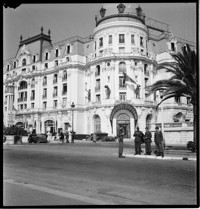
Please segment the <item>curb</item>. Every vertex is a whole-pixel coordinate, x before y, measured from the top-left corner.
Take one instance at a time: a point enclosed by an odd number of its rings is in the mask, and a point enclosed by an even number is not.
[[[158,157],[154,156],[138,155],[128,154],[124,154],[125,157],[140,158],[147,158],[161,160],[186,160],[191,161],[189,160],[194,161],[196,161],[196,158],[179,157],[175,157],[167,156],[163,157],[159,156]]]

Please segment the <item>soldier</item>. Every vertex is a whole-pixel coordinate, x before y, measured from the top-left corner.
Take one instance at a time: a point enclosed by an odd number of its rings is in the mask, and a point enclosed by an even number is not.
[[[134,134],[133,136],[135,137],[135,155],[139,154],[140,156],[141,154],[141,144],[143,143],[143,139],[144,135],[139,129],[139,127],[137,127],[137,129]]]
[[[118,141],[119,139],[119,158],[125,158],[125,156],[123,156],[123,143],[124,131],[123,127],[120,127],[119,130]]]
[[[148,127],[144,128],[146,129],[145,136],[144,134],[144,139],[145,145],[146,155],[151,155],[151,145],[152,139],[151,141],[152,135],[151,133],[148,129]]]
[[[159,127],[156,127],[155,129],[156,131],[154,136],[154,140],[156,145],[156,149],[157,151],[156,156],[160,156],[164,157],[163,141],[163,135],[161,131],[159,131]]]

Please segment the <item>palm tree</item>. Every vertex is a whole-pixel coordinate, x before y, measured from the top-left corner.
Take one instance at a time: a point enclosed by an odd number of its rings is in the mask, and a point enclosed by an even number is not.
[[[149,90],[149,95],[159,90],[164,90],[163,93],[161,100],[157,107],[164,101],[168,99],[173,97],[176,98],[185,97],[190,98],[190,102],[193,106],[193,110],[194,118],[193,122],[194,126],[194,141],[196,144],[196,133],[197,127],[196,129],[197,113],[197,79],[196,52],[190,49],[189,45],[184,45],[186,46],[182,47],[182,52],[174,53],[170,53],[172,57],[173,61],[171,62],[166,62],[162,63],[157,66],[157,70],[165,69],[167,73],[168,72],[172,74],[172,75],[170,79],[165,79],[157,81],[153,84],[149,86],[145,87]]]

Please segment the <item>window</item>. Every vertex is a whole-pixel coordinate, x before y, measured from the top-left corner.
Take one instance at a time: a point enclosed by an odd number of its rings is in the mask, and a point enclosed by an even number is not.
[[[67,73],[66,69],[63,73],[63,79],[62,77],[63,82],[65,80],[67,80]]]
[[[180,102],[180,97],[176,96],[178,97],[174,97],[175,101],[175,102],[179,104]]]
[[[135,62],[135,66],[137,66],[137,62]]]
[[[43,99],[47,98],[47,88],[44,88],[43,91]]]
[[[26,65],[26,61],[25,57],[22,61],[22,66],[25,66]]]
[[[5,111],[7,111],[7,107],[5,107]]]
[[[125,80],[124,76],[120,76],[122,77],[119,77],[119,89],[122,89],[126,88],[125,81]]]
[[[152,114],[148,114],[150,115],[147,115],[146,120],[146,127],[148,127],[150,131],[151,127]]]
[[[47,106],[47,102],[45,102],[47,101],[43,102],[43,107],[45,110]]]
[[[55,56],[56,57],[58,57],[58,53],[59,53],[58,49],[56,49]]]
[[[119,65],[119,73],[126,72],[126,63],[124,62],[120,62]]]
[[[25,81],[21,81],[20,85],[18,89],[19,90],[23,89],[27,89],[27,82]]]
[[[144,47],[142,46],[144,46],[143,43],[144,45],[143,41],[143,37],[140,37],[140,46]]]
[[[97,78],[96,83],[95,91],[100,91],[100,79],[98,79]]]
[[[27,109],[27,104],[24,104],[24,109]]]
[[[33,61],[35,64],[36,60],[36,55],[33,55]]]
[[[46,52],[45,55],[45,60],[48,60],[49,59],[48,52]]]
[[[35,90],[31,90],[31,100],[34,100],[35,98]]]
[[[99,39],[99,47],[103,47],[103,37]]]
[[[97,65],[96,67],[95,76],[99,76],[100,74],[100,65]]]
[[[53,97],[56,97],[57,95],[57,87],[58,86],[54,87],[53,93]]]
[[[112,44],[112,35],[109,35],[109,39],[108,44]]]
[[[119,53],[124,53],[125,51],[125,47],[119,47]]]
[[[46,63],[44,65],[46,70],[47,68],[48,70],[48,63]]]
[[[192,103],[190,103],[191,99],[190,97],[187,97],[187,102],[188,106],[190,104]]]
[[[13,63],[14,67],[15,69],[16,67],[16,61]]]
[[[123,101],[126,100],[126,93],[119,93],[119,99]]]
[[[95,51],[96,49],[96,40],[95,42]]]
[[[67,84],[63,84],[63,89],[62,94],[65,95],[67,94]]]
[[[7,73],[9,71],[10,67],[11,66],[7,65]]]
[[[53,78],[53,84],[57,83],[57,74],[55,74]]]
[[[70,45],[68,45],[67,48],[67,54],[70,54]]]
[[[21,104],[20,107],[21,110],[23,110],[23,104]]]
[[[131,35],[131,44],[135,44],[135,35]]]
[[[94,133],[101,132],[101,120],[99,116],[98,115],[94,115]]]
[[[22,74],[26,73],[26,68],[23,68],[22,70]]]
[[[35,69],[35,65],[33,65],[32,68],[33,72]]]
[[[54,100],[53,103],[53,107],[56,108],[57,106],[57,100]]]
[[[55,60],[55,66],[58,66],[58,60]]]
[[[171,51],[175,51],[175,43],[171,43]]]
[[[43,79],[43,86],[46,85],[47,85],[47,79],[46,75]]]
[[[33,110],[34,106],[34,103],[31,103],[31,107]]]
[[[96,102],[100,102],[101,100],[100,95],[96,95]]]
[[[63,98],[62,106],[65,107],[67,104],[67,98],[65,98],[67,97]]]
[[[66,62],[69,62],[70,61],[69,57],[66,57]]]
[[[125,43],[125,35],[123,34],[119,34],[119,43]]]

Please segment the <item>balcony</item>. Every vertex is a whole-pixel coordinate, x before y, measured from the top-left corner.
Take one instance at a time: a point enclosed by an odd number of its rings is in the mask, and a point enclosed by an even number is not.
[[[27,86],[20,86],[22,87],[18,87],[18,91],[19,90],[27,89]]]
[[[27,97],[23,97],[25,98],[18,98],[18,102],[20,102],[27,101]]]
[[[47,95],[42,95],[42,99],[46,99],[47,97]]]
[[[10,93],[14,94],[14,88],[8,87],[7,88],[5,91],[5,93]]]
[[[95,88],[95,92],[99,92],[100,90],[100,86],[96,87]]]

